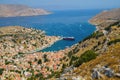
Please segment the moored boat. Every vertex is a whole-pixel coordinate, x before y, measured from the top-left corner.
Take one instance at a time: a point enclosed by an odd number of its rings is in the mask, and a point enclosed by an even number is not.
[[[75,38],[73,37],[63,37],[63,40],[75,40]]]

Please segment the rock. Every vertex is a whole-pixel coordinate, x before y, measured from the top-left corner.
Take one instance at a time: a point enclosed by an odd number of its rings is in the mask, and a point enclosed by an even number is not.
[[[83,77],[79,76],[75,77],[73,77],[72,80],[85,80]]]
[[[96,67],[94,70],[93,68],[92,78],[95,79],[100,79],[101,75],[100,75],[99,71],[97,71]]]
[[[108,77],[113,77],[114,75],[114,71],[110,68],[108,68],[108,65],[101,67],[103,66],[97,65],[96,68],[93,69],[92,76],[93,79],[98,79],[103,78],[103,75],[106,75]],[[118,73],[117,75],[119,76]]]
[[[113,69],[112,71],[110,68],[105,68],[104,70],[104,74],[108,77],[113,77],[114,75]]]
[[[120,78],[120,73],[115,73],[114,76]]]
[[[32,73],[26,72],[24,74],[26,78],[30,78],[32,75]]]

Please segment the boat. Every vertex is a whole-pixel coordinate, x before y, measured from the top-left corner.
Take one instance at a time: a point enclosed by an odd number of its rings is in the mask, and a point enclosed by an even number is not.
[[[73,37],[63,37],[63,40],[75,40],[75,38]]]

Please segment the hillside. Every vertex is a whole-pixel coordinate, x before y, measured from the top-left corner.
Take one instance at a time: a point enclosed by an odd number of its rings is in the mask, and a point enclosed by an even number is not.
[[[45,35],[44,31],[34,29],[21,27],[19,26],[9,26],[7,27],[1,27],[0,30],[0,55],[6,55],[7,57],[8,52],[11,56],[12,55],[16,54],[20,52],[25,53],[33,53],[44,48],[49,46],[50,45],[51,45],[58,40],[59,40],[59,37],[51,36],[49,36]]]
[[[120,21],[120,8],[117,9],[107,10],[106,10],[100,13],[88,21],[91,22],[89,23],[96,25],[97,26],[101,25],[101,27],[105,27],[110,25],[116,22]]]
[[[51,13],[43,9],[35,9],[24,5],[20,5],[6,4],[0,4],[0,17],[9,17],[22,16],[29,16],[42,15],[46,15]]]
[[[16,79],[21,80],[19,79],[32,80],[120,80],[120,23],[119,19],[113,20],[115,16],[119,17],[120,12],[118,11],[115,15],[114,11],[116,12],[116,9],[107,12],[108,15],[111,15],[111,19],[109,23],[108,22],[105,17],[104,13],[100,13],[90,20],[90,22],[95,26],[97,22],[97,27],[98,29],[89,36],[82,41],[74,45],[63,50],[52,52],[33,52],[29,50],[33,50],[37,50],[41,48],[43,47],[41,46],[48,46],[52,44],[58,40],[60,40],[60,37],[52,36],[46,36],[43,31],[32,29],[25,28],[21,27],[6,27],[0,28],[0,51],[1,49],[0,53],[0,79],[5,80],[11,79],[12,80]],[[101,19],[100,17],[104,16],[102,20],[103,21],[101,24]],[[93,21],[96,20],[96,16],[99,16],[96,22]],[[28,54],[29,51],[33,53],[32,54]],[[113,17],[111,13],[114,13]]]
[[[70,52],[66,55],[66,59],[64,59],[65,61],[64,65],[66,65],[66,68],[64,69],[62,74],[60,78],[61,79],[74,80],[72,79],[79,80],[119,80],[120,78],[120,20],[119,22],[120,16],[120,9],[115,9],[106,12],[103,12],[97,15],[90,20],[90,21],[93,25],[97,25],[97,31],[96,31],[92,34],[82,41],[75,45],[74,46]],[[108,17],[109,18],[111,19],[109,23],[108,21]]]

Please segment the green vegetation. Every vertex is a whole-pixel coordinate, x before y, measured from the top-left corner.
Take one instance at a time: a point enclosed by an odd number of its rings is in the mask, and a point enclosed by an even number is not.
[[[5,65],[11,64],[15,62],[13,61],[5,60]]]
[[[77,46],[73,49],[73,53],[77,53],[79,50],[78,46]]]
[[[38,61],[36,57],[34,60],[35,62]]]
[[[83,40],[83,41],[87,40],[91,38],[96,38],[97,40],[97,38],[102,36],[105,35],[101,32],[97,31],[93,33],[89,36]],[[81,43],[80,41],[79,43]]]
[[[114,40],[113,40],[109,42],[108,41],[108,45],[115,44],[118,42],[120,42],[120,39],[116,39]]]
[[[30,61],[28,61],[28,63],[31,67],[32,66],[32,62]]]
[[[40,64],[42,64],[42,60],[40,58],[37,63]]]
[[[37,47],[37,43],[33,44],[32,45],[36,47]]]
[[[87,62],[91,60],[96,58],[97,54],[92,50],[89,50],[87,51],[80,56],[78,60],[74,63],[74,66],[77,67],[82,64],[82,63]]]
[[[60,77],[61,72],[56,72],[52,71],[52,74],[47,77],[48,79],[53,77],[58,78]]]
[[[3,35],[0,35],[0,38],[8,36],[13,36],[13,34],[7,34]]]
[[[76,56],[72,56],[70,60],[69,65],[72,65],[74,61],[75,61],[79,59],[80,58]]]
[[[47,55],[45,53],[43,56],[44,63],[45,62],[50,61],[47,59]]]
[[[4,70],[3,68],[0,68],[0,74],[1,76]]]
[[[104,35],[102,32],[96,31],[98,32],[95,32],[88,37],[92,38],[96,38],[100,37]]]
[[[16,59],[17,58],[24,57],[24,54],[26,53],[18,52],[19,53],[15,55],[11,58]]]
[[[22,52],[18,52],[19,55],[26,54]]]
[[[110,30],[112,26],[118,25],[119,27],[119,23],[120,21],[116,22],[112,24],[105,28],[105,30],[109,31]]]
[[[38,80],[38,79],[41,80],[45,80],[42,73],[39,73],[35,75],[35,80],[37,79]]]
[[[68,54],[68,57],[71,58],[73,53],[71,50]]]
[[[45,80],[45,79],[42,73],[39,72],[38,74],[34,74],[34,69],[31,69],[29,70],[31,74],[32,72],[32,76],[27,79],[28,80]]]

